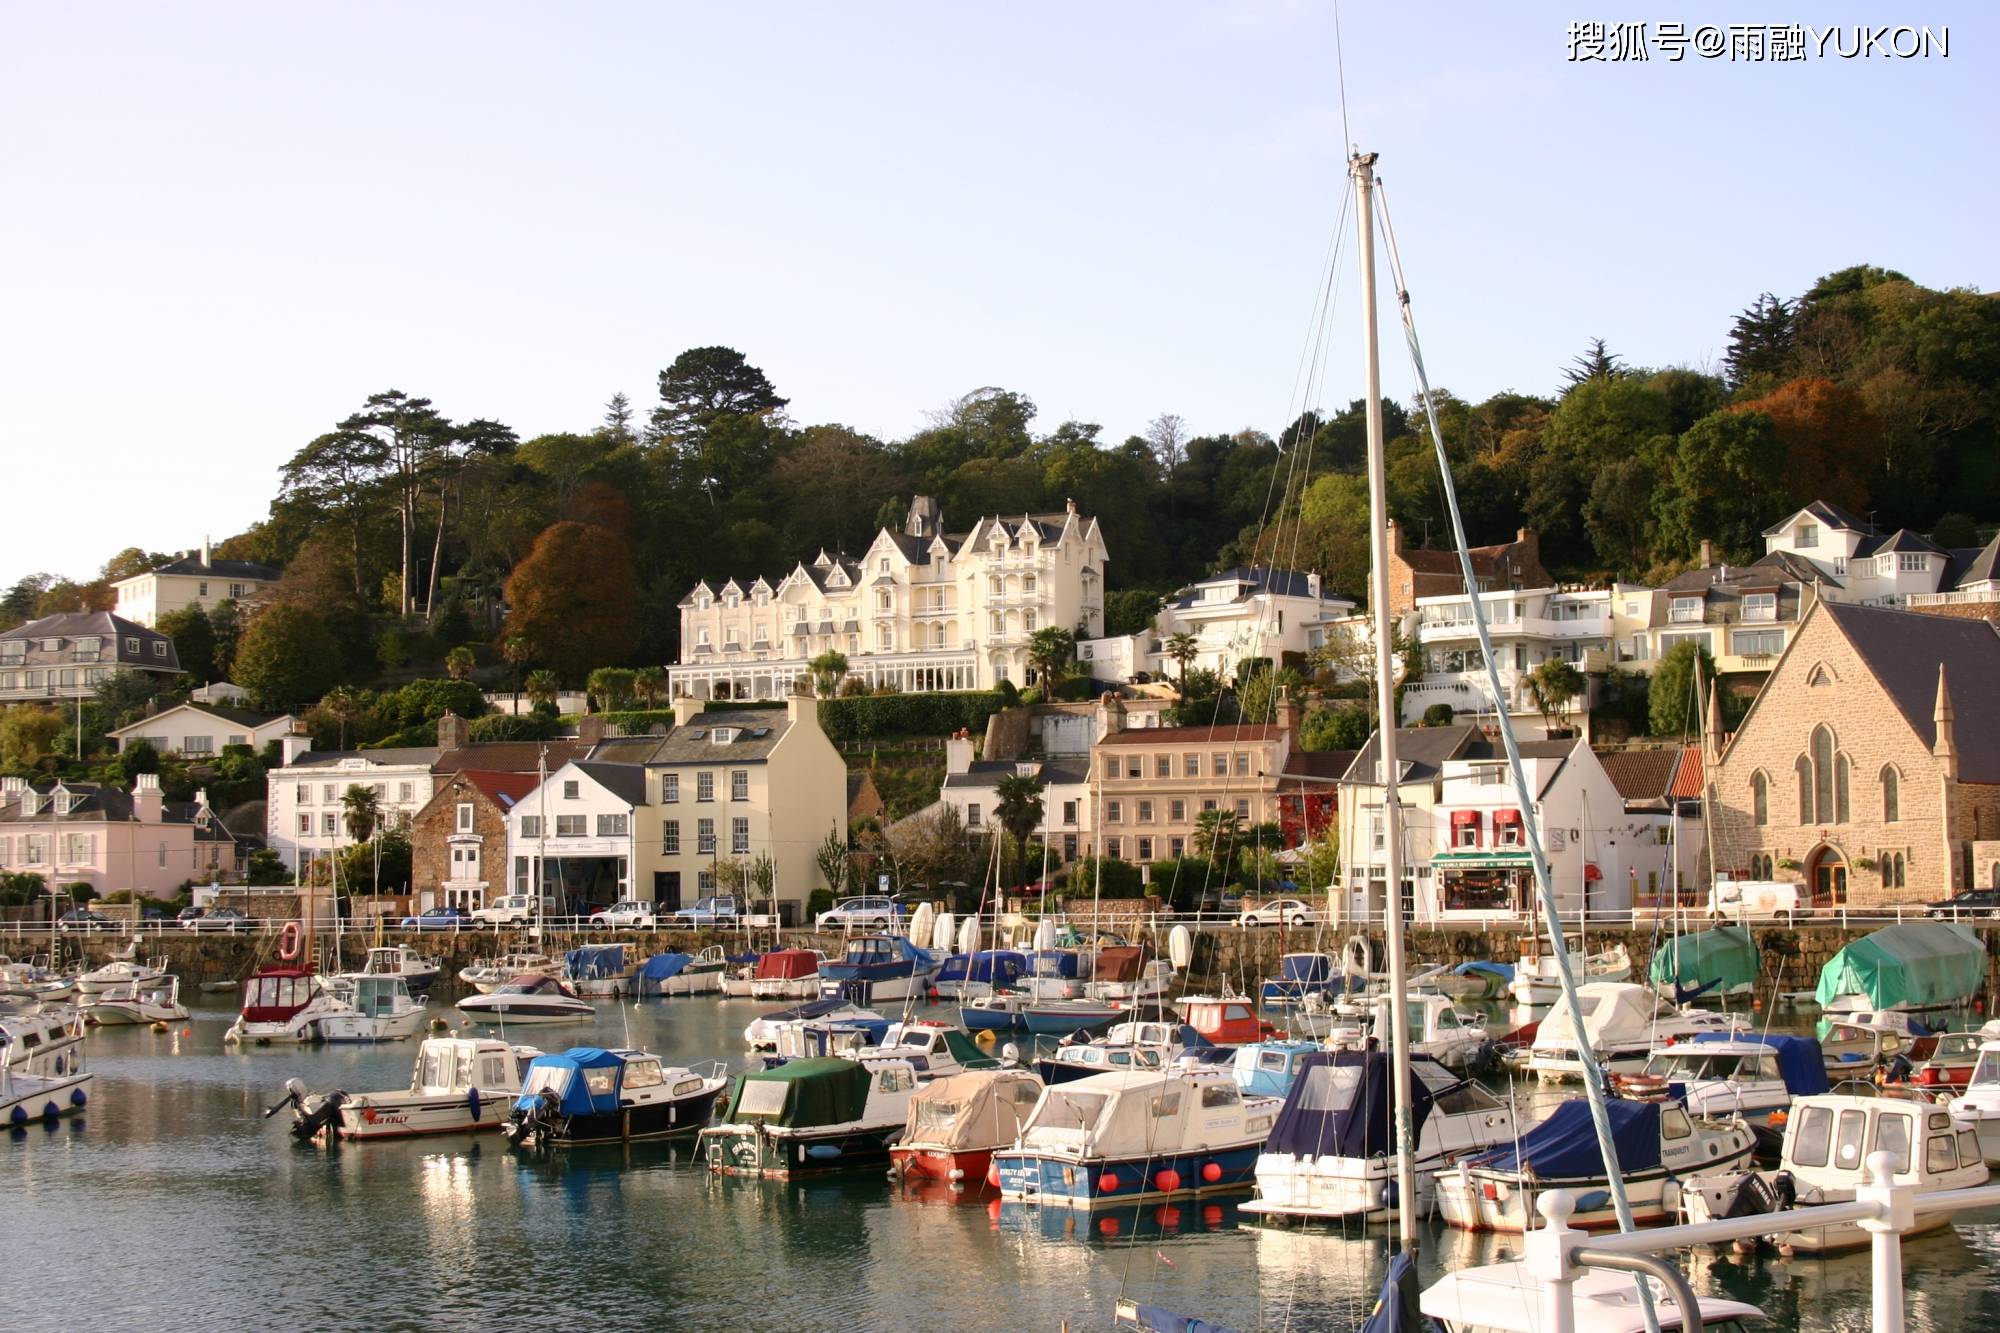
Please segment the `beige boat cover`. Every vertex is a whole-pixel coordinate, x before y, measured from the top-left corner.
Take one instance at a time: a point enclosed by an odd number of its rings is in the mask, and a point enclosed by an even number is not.
[[[989,1149],[1013,1144],[1042,1092],[1042,1081],[1033,1072],[1019,1068],[966,1072],[933,1081],[912,1096],[901,1146],[954,1151]]]

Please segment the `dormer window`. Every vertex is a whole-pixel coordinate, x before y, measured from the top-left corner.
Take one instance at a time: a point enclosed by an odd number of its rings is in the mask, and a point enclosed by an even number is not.
[[[1671,599],[1669,620],[1674,623],[1700,623],[1703,618],[1703,600],[1700,596],[1684,597],[1677,596]]]
[[[768,601],[768,594],[762,591],[758,591],[754,596],[754,605],[760,608],[767,606]]]
[[[697,609],[703,611],[710,609],[711,603],[711,598],[705,593],[697,597],[696,602]]]
[[[164,658],[166,655],[167,643],[163,640],[156,640],[151,644],[152,651],[152,655],[157,658]]]
[[[43,650],[47,652],[55,652],[60,651],[63,641],[59,638],[50,638],[43,640],[42,645]]]
[[[886,575],[891,572],[891,563],[888,557],[884,557],[879,560],[878,567],[880,573]]]
[[[1795,541],[1795,545],[1800,548],[1813,548],[1818,545],[1819,533],[1818,525],[1810,523],[1803,523],[1798,526]]]
[[[126,651],[131,654],[138,654],[140,651],[140,640],[136,637],[127,637],[124,642]]]
[[[734,593],[729,593],[725,599],[725,604],[728,609],[736,609],[739,604],[739,596]]]
[[[712,730],[709,739],[712,745],[725,745],[733,742],[737,734],[737,729],[732,727],[717,727]]]

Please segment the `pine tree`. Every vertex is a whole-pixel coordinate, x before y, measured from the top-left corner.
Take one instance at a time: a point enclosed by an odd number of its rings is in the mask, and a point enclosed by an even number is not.
[[[1614,378],[1624,373],[1617,356],[1608,352],[1605,340],[1601,337],[1592,339],[1585,352],[1574,359],[1563,372],[1568,383],[1575,386],[1600,378]]]
[[[1732,325],[1729,350],[1724,357],[1731,387],[1740,387],[1755,375],[1783,376],[1790,362],[1794,344],[1796,306],[1766,291],[1752,305],[1737,316]]]

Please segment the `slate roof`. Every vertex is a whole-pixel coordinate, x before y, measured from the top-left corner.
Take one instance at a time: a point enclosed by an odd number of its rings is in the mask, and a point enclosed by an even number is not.
[[[1946,551],[1927,537],[1904,528],[1884,536],[1876,536],[1864,539],[1857,547],[1853,558],[1863,558],[1882,554],[1917,551],[1949,555]]]
[[[1276,595],[1304,598],[1312,596],[1308,572],[1299,570],[1259,568],[1237,566],[1209,576],[1180,590],[1168,604],[1184,608],[1201,604],[1200,595],[1202,588],[1227,583],[1247,583],[1251,585],[1248,591],[1239,588],[1233,600],[1240,601],[1255,592],[1270,592]]]
[[[1438,777],[1444,763],[1448,760],[1461,757],[1474,742],[1483,742],[1478,729],[1469,724],[1431,728],[1398,728],[1398,762],[1406,770],[1400,784],[1432,781]],[[1357,752],[1342,779],[1344,783],[1374,785],[1379,751],[1378,732]]]
[[[486,772],[536,774],[542,750],[546,747],[548,771],[552,772],[566,764],[593,755],[592,746],[572,738],[543,741],[505,741],[471,742],[464,746],[436,753],[431,769],[434,774],[442,775],[471,770]]]
[[[1344,775],[1358,753],[1353,750],[1341,750],[1318,752],[1294,750],[1287,756],[1281,777],[1302,781],[1337,782]]]
[[[107,733],[113,736],[122,736],[128,732],[141,731],[173,712],[185,709],[237,725],[253,731],[290,714],[269,714],[215,704],[191,702],[174,706]]]
[[[944,785],[948,788],[996,788],[1000,782],[1018,771],[1017,762],[1000,760],[973,761],[968,772],[948,774]],[[1045,787],[1064,785],[1084,785],[1090,781],[1090,766],[1086,759],[1064,757],[1038,761],[1041,769],[1039,779]]]
[[[75,666],[119,667],[177,675],[180,667],[174,643],[166,635],[104,611],[60,613],[31,621],[0,634],[0,643],[23,643],[25,649],[20,656],[7,655],[2,665],[36,668]],[[74,640],[91,636],[106,641],[95,659],[80,659],[75,655]],[[61,640],[61,646],[51,652],[40,645],[50,639]],[[155,654],[153,644],[164,644],[164,652]],[[127,645],[136,640],[137,651]]]
[[[635,764],[609,763],[589,761],[578,761],[573,766],[630,806],[647,805],[645,768]]]
[[[1810,515],[1831,527],[1872,534],[1877,530],[1873,526],[1837,505],[1821,500],[1815,500],[1765,530],[1762,535],[1771,536],[1779,534],[1802,514]]]
[[[308,751],[299,755],[286,769],[335,767],[342,761],[357,758],[366,760],[373,764],[390,767],[434,765],[442,752],[437,746],[427,747],[395,747],[359,750]]]
[[[198,555],[189,555],[175,560],[146,573],[274,582],[281,577],[281,571],[274,567],[254,562],[234,560],[212,560],[205,565]],[[131,577],[145,577],[142,573]]]
[[[790,727],[789,717],[783,709],[706,712],[662,738],[646,738],[654,746],[643,762],[652,765],[710,763],[727,764],[765,762]],[[717,744],[712,735],[717,728],[737,728],[735,740]]]
[[[1940,586],[1941,590],[1950,590],[1970,584],[2000,579],[2000,534],[1985,546],[1977,550],[1956,550],[1951,552],[1946,575]]]
[[[30,785],[30,790],[45,798],[59,785],[79,799],[67,812],[57,813],[45,805],[32,814],[24,814],[20,797],[12,797],[0,804],[0,823],[27,825],[30,832],[53,821],[58,824],[138,823],[132,792],[95,783],[69,782]],[[198,818],[204,808],[193,803],[162,803],[162,823],[183,825],[194,824],[197,841],[235,841],[211,810],[205,820]]]
[[[1818,608],[1833,619],[1928,749],[1935,741],[1934,713],[1939,671],[1943,667],[1953,711],[1960,780],[1974,783],[2000,783],[2000,693],[1992,685],[2000,676],[2000,635],[1987,620],[1928,615],[1890,608],[1822,602]]]

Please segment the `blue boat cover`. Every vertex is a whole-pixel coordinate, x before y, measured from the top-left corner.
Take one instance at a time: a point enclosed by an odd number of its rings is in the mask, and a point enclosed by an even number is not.
[[[937,978],[940,983],[967,981],[1005,986],[1011,983],[1027,971],[1027,959],[1022,953],[1009,950],[987,950],[974,955],[954,954],[947,958]]]
[[[1560,1103],[1550,1117],[1523,1135],[1517,1142],[1467,1160],[1472,1167],[1548,1180],[1607,1179],[1587,1099],[1577,1098]],[[1606,1102],[1619,1173],[1651,1169],[1660,1165],[1660,1102],[1614,1099]]]
[[[761,960],[762,954],[757,952],[748,952],[739,954],[727,956],[727,962],[734,965],[754,964]]]
[[[600,1048],[579,1046],[557,1054],[547,1054],[535,1057],[530,1066],[530,1076],[535,1068],[561,1069],[570,1073],[560,1104],[560,1111],[567,1116],[615,1112],[618,1108],[618,1084],[623,1062],[619,1054]],[[607,1093],[597,1096],[592,1096],[586,1071],[608,1069],[615,1071]],[[536,1100],[536,1095],[524,1094],[517,1101],[517,1105],[526,1108]]]
[[[1478,960],[1462,964],[1452,969],[1454,975],[1468,975],[1476,973],[1485,973],[1495,975],[1508,982],[1512,982],[1516,970],[1514,965],[1482,960]]]
[[[1055,949],[1029,953],[1028,958],[1031,972],[1035,975],[1069,978],[1075,978],[1078,974],[1078,954],[1073,950]]]
[[[1296,1064],[1296,1077],[1273,1126],[1264,1151],[1275,1154],[1361,1158],[1387,1155],[1393,1151],[1394,1126],[1392,1065],[1388,1053],[1343,1051],[1307,1054]],[[1416,1064],[1434,1065],[1436,1061],[1412,1060],[1412,1137],[1418,1135],[1433,1103],[1429,1080],[1416,1074]],[[1444,1082],[1454,1083],[1458,1080],[1446,1074]]]
[[[577,980],[621,976],[625,969],[625,946],[621,944],[585,945],[566,953],[567,972],[570,977]]]
[[[656,983],[669,979],[683,971],[693,959],[690,955],[678,952],[670,952],[651,956],[643,966],[640,975],[643,980]]]
[[[1781,1074],[1788,1090],[1797,1096],[1819,1095],[1827,1092],[1829,1087],[1822,1049],[1817,1038],[1777,1034],[1747,1035],[1725,1032],[1695,1033],[1695,1042],[1738,1040],[1757,1041],[1777,1051]]]
[[[1404,1250],[1394,1256],[1375,1305],[1357,1333],[1422,1333],[1432,1327],[1428,1318],[1421,1313],[1419,1281],[1412,1251]]]
[[[1280,981],[1306,985],[1321,985],[1336,977],[1336,967],[1333,960],[1329,955],[1321,953],[1287,954],[1281,960]]]

